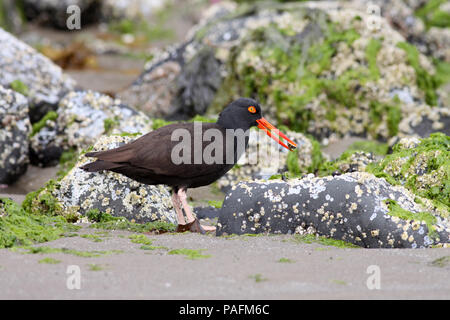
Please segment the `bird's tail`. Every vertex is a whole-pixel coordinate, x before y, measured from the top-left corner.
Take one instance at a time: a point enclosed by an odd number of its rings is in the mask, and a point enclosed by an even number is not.
[[[106,161],[101,160],[97,160],[97,161],[86,164],[80,167],[82,169],[88,172],[95,172],[105,170],[117,169],[123,165],[117,163]]]

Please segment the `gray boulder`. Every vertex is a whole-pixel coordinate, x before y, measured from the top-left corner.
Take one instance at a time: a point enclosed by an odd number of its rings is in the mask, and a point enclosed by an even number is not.
[[[24,10],[25,17],[29,20],[45,25],[60,29],[67,29],[66,21],[70,15],[67,11],[67,8],[71,5],[76,5],[80,10],[81,27],[87,24],[99,21],[101,13],[101,1],[97,0],[23,0]]]
[[[63,151],[71,149],[81,150],[92,145],[103,135],[124,133],[129,134],[146,133],[152,129],[152,122],[147,116],[121,103],[121,101],[100,93],[92,91],[71,91],[64,96],[61,100],[56,111],[50,119],[46,120],[41,129],[31,137],[31,159],[34,164],[42,166],[46,166],[53,165],[57,163]]]
[[[293,233],[301,229],[315,228],[317,234],[349,242],[366,248],[420,248],[442,243],[449,243],[450,221],[434,212],[423,213],[424,208],[415,201],[417,197],[403,187],[393,186],[381,178],[377,178],[367,173],[355,172],[333,177],[329,176],[321,178],[310,175],[303,179],[295,179],[285,182],[280,180],[265,182],[260,181],[244,182],[234,187],[226,197],[219,217],[217,235],[253,233]]]
[[[62,72],[61,68],[57,66],[47,58],[29,46],[2,29],[0,29],[0,45],[2,49],[0,52],[0,85],[7,87],[19,86],[28,99],[30,108],[29,112],[31,122],[34,123],[41,119],[49,110],[56,110],[59,101],[64,94],[75,87],[75,82]]]
[[[109,96],[93,91],[71,91],[61,101],[57,111],[58,115],[57,122],[58,129],[65,141],[65,148],[76,148],[80,149],[88,147],[94,144],[103,134],[124,133],[146,133],[151,130],[152,121],[141,112],[136,111],[123,103],[118,99],[114,99]]]
[[[10,89],[6,89],[0,85],[0,184],[9,184],[13,182],[26,171],[29,162],[28,157],[28,137],[31,131],[31,127],[28,115],[28,101],[24,96]]]
[[[41,119],[40,122],[45,121],[44,126],[39,131],[35,133],[29,138],[30,144],[30,162],[34,165],[42,167],[54,166],[54,165],[58,164],[60,158],[64,150],[64,139],[62,135],[60,135],[56,121],[56,119]]]

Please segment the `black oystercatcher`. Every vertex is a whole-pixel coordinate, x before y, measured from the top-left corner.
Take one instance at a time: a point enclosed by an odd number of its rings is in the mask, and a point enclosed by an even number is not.
[[[201,226],[194,217],[186,200],[186,188],[194,188],[210,184],[222,176],[233,167],[248,146],[249,132],[250,127],[257,126],[287,149],[292,150],[296,149],[296,144],[289,139],[266,120],[262,116],[260,106],[254,99],[240,98],[228,105],[220,114],[216,123],[206,123],[200,122],[171,124],[150,132],[131,142],[117,148],[105,151],[87,153],[86,157],[94,157],[98,160],[80,167],[89,172],[108,170],[122,174],[139,182],[150,185],[163,184],[172,187],[172,201],[177,214],[178,226],[177,231],[184,231],[188,230],[196,232],[214,231],[215,227]],[[183,214],[183,208],[187,219],[186,223]]]

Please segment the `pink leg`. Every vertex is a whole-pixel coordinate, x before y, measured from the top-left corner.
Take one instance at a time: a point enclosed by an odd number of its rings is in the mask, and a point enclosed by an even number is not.
[[[187,202],[186,190],[181,188],[178,191],[178,197],[181,202],[182,205],[186,215],[189,224],[196,220],[193,215],[190,207],[188,203]],[[209,231],[214,231],[217,229],[213,226],[210,226],[200,225],[203,230],[208,232]]]
[[[177,214],[177,221],[179,225],[185,225],[186,223],[184,217],[183,212],[181,208],[181,204],[178,197],[177,193],[173,191],[172,194],[172,200],[174,208]]]

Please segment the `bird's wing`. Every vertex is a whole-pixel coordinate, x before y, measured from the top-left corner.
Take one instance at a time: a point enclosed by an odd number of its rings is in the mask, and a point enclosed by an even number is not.
[[[219,171],[223,169],[223,164],[193,164],[194,150],[193,144],[194,140],[199,138],[193,136],[193,123],[182,123],[180,124],[174,124],[163,127],[149,133],[141,137],[130,143],[115,149],[93,154],[93,156],[101,160],[110,161],[116,163],[120,162],[134,167],[146,169],[155,174],[167,176],[174,176],[182,178],[190,178],[207,175]],[[176,129],[187,129],[191,134],[191,164],[175,164],[172,160],[172,148],[181,142],[179,141],[172,141],[172,132]],[[220,126],[214,123],[202,123],[202,130],[213,128],[221,130]],[[211,142],[203,140],[200,152]]]

